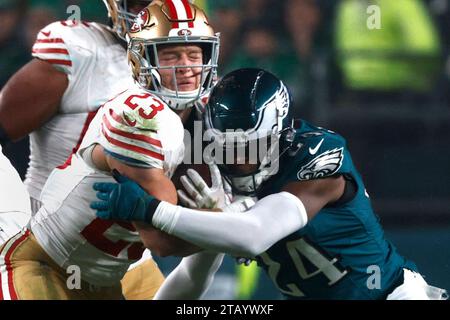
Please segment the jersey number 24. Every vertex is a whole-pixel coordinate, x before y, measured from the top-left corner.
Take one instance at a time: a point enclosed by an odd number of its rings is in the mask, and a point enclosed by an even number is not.
[[[300,277],[305,280],[316,276],[322,274],[329,280],[328,285],[331,286],[344,277],[349,272],[346,270],[341,271],[336,265],[339,259],[335,258],[331,259],[331,260],[321,253],[314,247],[302,238],[296,240],[286,242],[286,249]],[[268,274],[271,279],[276,285],[281,292],[287,295],[298,297],[304,297],[305,295],[295,283],[289,283],[285,285],[289,290],[282,289],[277,279],[280,271],[281,265],[280,263],[275,261],[265,252],[259,256],[268,269]],[[309,273],[306,269],[302,259],[306,259],[317,268],[314,272]]]

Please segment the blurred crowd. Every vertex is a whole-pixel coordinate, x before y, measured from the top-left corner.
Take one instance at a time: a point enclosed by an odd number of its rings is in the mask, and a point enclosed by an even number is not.
[[[86,20],[103,21],[107,21],[106,12],[102,1],[82,0],[0,0],[0,89],[12,74],[31,59],[31,50],[38,32],[48,24],[55,21],[67,19],[73,13],[69,9],[71,5],[78,5],[81,9],[81,18]]]
[[[199,4],[207,11],[214,26],[221,34],[220,74],[244,66],[256,66],[266,68],[285,80],[293,94],[300,114],[307,117],[313,114],[318,101],[323,101],[323,95],[334,104],[371,103],[375,101],[403,103],[425,102],[429,99],[442,99],[448,103],[448,90],[450,78],[449,37],[450,6],[448,0],[262,0],[197,0]],[[13,73],[30,59],[30,49],[39,30],[50,22],[70,18],[70,5],[80,6],[81,19],[109,23],[101,0],[0,0],[0,88]],[[373,6],[378,6],[379,13]]]

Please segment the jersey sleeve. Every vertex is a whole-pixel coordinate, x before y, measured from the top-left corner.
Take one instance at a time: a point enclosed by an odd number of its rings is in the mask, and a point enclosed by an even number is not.
[[[158,131],[158,116],[148,117],[154,109],[143,107],[132,109],[124,105],[124,101],[131,101],[130,98],[134,95],[124,94],[105,104],[101,120],[101,124],[99,142],[104,148],[105,152],[122,162],[128,165],[138,167],[164,169],[164,165],[165,157],[161,140]],[[153,105],[154,99],[150,98],[143,106]],[[156,103],[163,103],[159,101]]]
[[[347,156],[348,151],[347,150],[346,141],[340,136],[334,133],[324,133],[324,134],[306,138],[303,145],[293,161],[293,166],[290,175],[290,181],[299,181],[319,179],[350,172],[351,168],[351,162],[350,157]]]
[[[47,62],[51,64],[58,70],[69,75],[74,75],[76,70],[82,70],[83,63],[94,54],[87,40],[89,37],[86,36],[89,25],[86,23],[75,24],[62,21],[60,22],[55,22],[45,27],[38,33],[37,38],[32,48],[32,56],[39,59]]]

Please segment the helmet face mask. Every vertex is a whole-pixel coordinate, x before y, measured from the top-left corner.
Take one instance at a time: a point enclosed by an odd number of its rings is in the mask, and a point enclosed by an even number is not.
[[[205,127],[207,132],[206,139],[212,140],[216,145],[213,150],[220,150],[214,154],[214,160],[218,165],[221,172],[231,185],[235,193],[246,195],[255,195],[261,188],[263,183],[278,172],[280,157],[290,148],[294,131],[289,111],[290,103],[290,94],[282,82],[272,74],[260,69],[247,68],[234,71],[223,77],[215,87],[211,93],[204,117]],[[238,161],[240,157],[235,155],[240,149],[244,149],[244,163]],[[224,154],[231,150],[235,152],[224,161]]]
[[[190,39],[172,39],[169,45],[175,48],[182,46],[194,46],[202,48],[202,62],[188,65],[177,64],[175,65],[163,65],[159,58],[161,50],[168,45],[158,39],[153,40],[148,42],[140,40],[136,41],[131,40],[129,51],[134,61],[138,61],[140,67],[136,67],[134,72],[135,78],[139,85],[151,92],[156,94],[165,100],[172,109],[184,109],[193,105],[195,101],[208,94],[213,85],[213,81],[217,75],[218,44],[215,43],[215,40],[197,39],[191,37]],[[196,88],[187,91],[182,89],[177,82],[177,72],[187,73],[190,69],[198,78]],[[216,58],[204,62],[206,56],[213,56]],[[210,52],[203,52],[207,50]]]
[[[140,13],[130,31],[128,51],[134,78],[141,87],[161,97],[173,109],[181,110],[193,106],[195,102],[208,94],[217,75],[217,68],[219,49],[219,35],[215,34],[202,10],[184,0],[177,0],[179,5],[181,2],[189,13],[190,20],[174,20],[173,15],[177,14],[181,15],[177,10],[175,14],[171,5],[172,1],[155,1]],[[188,58],[188,63],[165,64],[160,61],[160,53],[166,48],[172,48],[176,51],[181,48],[191,48],[193,47],[201,48],[202,61],[192,61]],[[196,88],[189,89],[183,88],[183,84],[177,83],[177,75],[191,73],[189,81],[195,78]]]
[[[215,146],[213,160],[218,167],[222,175],[229,183],[235,193],[242,195],[253,196],[261,189],[262,183],[277,173],[279,169],[280,145],[280,136],[270,133],[266,134],[262,134],[261,138],[254,140],[249,140],[245,143],[238,143],[226,145],[220,142]],[[231,133],[225,133],[228,137]]]

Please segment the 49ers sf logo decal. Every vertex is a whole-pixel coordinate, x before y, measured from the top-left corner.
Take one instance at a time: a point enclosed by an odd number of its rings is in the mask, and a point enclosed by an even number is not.
[[[147,24],[149,22],[150,14],[147,9],[144,9],[138,14],[130,30],[132,32],[138,32],[142,31],[142,27],[143,29]]]
[[[189,36],[193,33],[188,29],[182,29],[180,30],[179,30],[177,34],[180,36]]]

